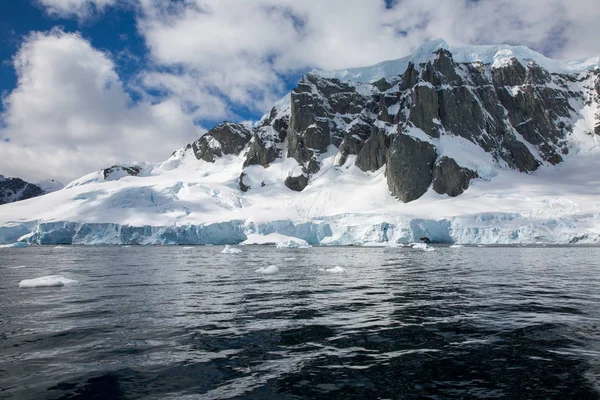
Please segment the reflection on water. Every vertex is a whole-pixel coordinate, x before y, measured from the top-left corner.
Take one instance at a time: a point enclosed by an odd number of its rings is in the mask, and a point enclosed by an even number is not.
[[[243,247],[241,254],[221,254],[222,247],[88,247],[0,249],[0,398],[73,399],[102,398],[259,398],[514,398],[599,398],[600,356],[600,284],[599,248],[439,248],[433,253],[414,249],[320,248],[290,250],[265,247]],[[78,280],[78,285],[59,288],[18,289],[19,280],[55,274]],[[280,272],[272,275],[256,274],[257,268],[278,265]],[[342,266],[346,271],[334,274],[323,270]]]

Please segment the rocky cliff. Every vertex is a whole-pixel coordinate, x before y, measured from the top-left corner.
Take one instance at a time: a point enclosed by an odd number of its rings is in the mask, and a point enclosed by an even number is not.
[[[470,55],[466,48],[451,49],[443,40],[425,45],[411,56],[365,69],[310,73],[251,130],[234,122],[221,124],[189,146],[196,158],[211,162],[225,154],[243,154],[246,160],[238,182],[242,191],[252,190],[252,166],[268,167],[279,159],[294,160],[296,164],[282,179],[290,190],[302,191],[320,171],[322,156],[329,152],[337,153],[337,164],[341,167],[353,164],[367,173],[384,168],[390,192],[401,201],[408,202],[419,198],[430,188],[441,195],[458,196],[466,190],[474,179],[483,178],[475,162],[454,155],[450,143],[468,143],[479,147],[492,156],[499,168],[509,168],[529,174],[541,165],[558,165],[571,150],[567,139],[584,108],[597,104],[600,94],[599,70],[588,62],[583,68],[549,59],[524,48],[506,46],[478,49],[479,53]],[[600,135],[600,119],[596,109],[596,125],[588,134]]]

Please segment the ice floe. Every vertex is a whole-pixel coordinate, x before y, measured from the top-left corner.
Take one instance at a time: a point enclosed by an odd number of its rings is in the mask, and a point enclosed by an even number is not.
[[[226,245],[224,249],[221,252],[221,253],[226,254],[237,254],[242,252],[241,250],[230,246],[231,245]]]
[[[52,275],[31,279],[22,280],[19,284],[19,288],[25,288],[48,287],[55,287],[64,286],[72,284],[79,282],[78,281],[66,278],[60,275]]]
[[[255,271],[256,273],[265,274],[275,274],[280,272],[280,268],[275,265],[269,265],[271,266],[259,268]]]
[[[413,250],[414,249],[425,251],[435,251],[435,248],[432,247],[424,243],[417,243],[412,246]]]
[[[346,272],[346,269],[340,266],[336,266],[332,268],[321,269],[322,271],[333,274],[344,273]]]

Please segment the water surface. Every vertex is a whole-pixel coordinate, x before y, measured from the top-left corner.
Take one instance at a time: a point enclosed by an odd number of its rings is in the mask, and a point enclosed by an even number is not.
[[[222,247],[72,247],[0,248],[0,399],[134,399],[138,398],[207,399],[238,398],[262,399],[463,398],[600,398],[600,248],[440,248],[429,253],[409,248],[346,248],[277,249],[270,247],[242,247],[242,254],[221,254]],[[57,274],[79,281],[73,286],[19,289],[19,280]],[[278,265],[280,272],[272,275],[257,274],[257,268]],[[345,268],[343,274],[324,271],[337,266]]]

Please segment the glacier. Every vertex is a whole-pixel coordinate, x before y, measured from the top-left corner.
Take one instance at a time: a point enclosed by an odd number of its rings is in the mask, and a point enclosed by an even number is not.
[[[431,187],[418,199],[404,204],[392,196],[386,182],[385,167],[366,172],[357,167],[352,153],[342,164],[340,150],[332,145],[318,155],[319,167],[301,191],[291,190],[283,181],[303,175],[302,166],[285,152],[286,146],[270,139],[274,134],[272,126],[262,126],[258,133],[268,139],[264,151],[277,146],[285,151],[271,163],[246,165],[251,143],[239,152],[225,152],[211,162],[196,157],[192,144],[177,150],[165,162],[124,164],[91,173],[68,184],[64,188],[42,196],[0,206],[0,244],[65,245],[213,245],[266,244],[288,247],[294,243],[303,246],[336,245],[375,245],[392,246],[414,244],[426,236],[432,243],[457,244],[600,244],[600,152],[598,130],[600,109],[596,98],[590,100],[572,105],[578,111],[569,122],[573,127],[564,140],[570,152],[562,155],[563,161],[554,165],[544,161],[538,169],[525,173],[509,168],[473,142],[451,134],[429,137],[421,129],[409,128],[409,136],[434,144],[441,154],[450,156],[460,165],[472,169],[478,176],[459,197],[436,193]],[[425,61],[438,49],[449,49],[457,61],[500,65],[513,59],[533,61],[554,74],[585,74],[589,71],[598,71],[599,57],[570,61],[551,60],[524,47],[501,46],[451,47],[445,41],[433,41],[404,59],[389,61],[370,67],[337,71],[314,71],[321,76],[356,82],[356,91],[367,90],[360,84],[404,72],[408,65]],[[290,114],[291,96],[287,95],[258,123]],[[585,90],[594,82],[574,80],[568,84],[575,90]]]

